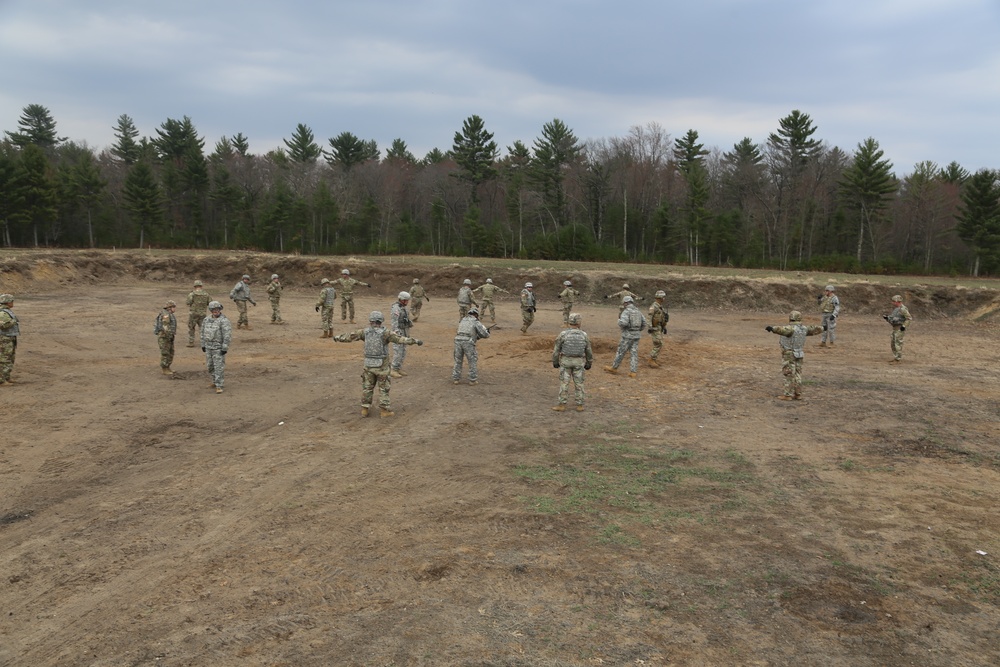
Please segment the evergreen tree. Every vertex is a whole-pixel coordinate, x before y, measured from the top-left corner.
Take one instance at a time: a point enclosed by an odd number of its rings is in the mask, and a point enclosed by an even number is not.
[[[49,163],[42,148],[37,143],[27,143],[21,149],[19,174],[16,178],[20,192],[19,197],[22,201],[22,206],[18,216],[31,227],[33,244],[37,247],[39,243],[39,234],[40,228],[46,245],[49,239],[48,225],[57,219],[57,210],[58,195],[57,186],[51,174]],[[58,237],[57,233],[52,237]]]
[[[93,227],[93,210],[107,185],[107,181],[103,179],[95,161],[93,153],[88,149],[81,149],[70,165],[63,165],[61,173],[62,178],[63,198],[73,209],[80,207],[85,212],[87,236],[89,247],[95,247],[95,243]]]
[[[17,237],[16,233],[12,234],[12,227],[19,221],[24,201],[24,193],[22,189],[20,179],[21,173],[19,167],[20,157],[13,145],[5,140],[0,145],[0,229],[4,246],[11,247]]]
[[[139,160],[141,154],[140,145],[135,141],[140,134],[133,121],[127,114],[121,114],[114,129],[116,140],[109,151],[127,166],[131,166]]]
[[[562,226],[568,222],[568,214],[564,184],[566,167],[577,162],[582,150],[577,138],[564,122],[557,118],[543,125],[541,136],[534,140],[534,156],[531,172],[533,180],[540,188],[545,204],[557,225]]]
[[[243,157],[247,157],[249,152],[249,139],[241,133],[238,133],[230,139],[235,150]]]
[[[159,184],[156,182],[152,168],[145,162],[139,162],[132,166],[126,178],[123,190],[123,196],[126,207],[139,227],[139,247],[143,247],[146,242],[146,234],[147,228],[152,232],[162,219],[163,213],[162,201],[163,197]]]
[[[299,123],[293,133],[291,140],[285,138],[283,141],[288,150],[288,155],[291,160],[300,163],[313,164],[322,153],[322,149],[315,141],[314,135],[311,129],[306,125]]]
[[[970,176],[969,172],[954,161],[953,161],[940,171],[940,178],[948,183],[955,185],[962,185]]]
[[[31,144],[46,150],[51,149],[66,141],[65,137],[58,137],[56,131],[56,123],[48,109],[40,104],[28,104],[23,110],[18,123],[19,132],[5,132],[11,142],[20,147]]]
[[[476,114],[464,120],[461,132],[455,132],[451,153],[459,169],[455,176],[471,185],[471,195],[473,203],[478,202],[478,188],[485,182],[495,179],[497,174],[495,164],[498,154],[497,144],[493,139],[493,133],[487,132],[483,119]]]
[[[391,146],[387,151],[386,159],[401,161],[412,164],[416,162],[416,158],[409,150],[405,142],[402,139],[398,138],[393,141]]]
[[[326,159],[331,166],[338,166],[346,172],[358,165],[368,161],[378,160],[379,154],[375,140],[363,141],[352,133],[344,131],[336,137],[329,139],[330,150],[326,154]]]
[[[996,171],[984,169],[977,172],[966,181],[962,194],[957,230],[961,239],[971,246],[976,255],[972,274],[977,277],[981,270],[991,274],[1000,268],[1000,185],[997,180],[1000,176]]]
[[[877,260],[876,224],[883,219],[891,195],[897,191],[898,185],[892,170],[893,164],[883,157],[884,153],[875,139],[869,138],[858,145],[852,165],[844,174],[840,184],[841,190],[851,203],[859,212],[859,232],[857,244],[857,260],[859,264],[862,260],[862,249],[865,230],[868,230],[873,252],[873,260]]]
[[[439,164],[447,159],[447,155],[437,148],[432,148],[425,156],[422,161],[422,164],[429,165]]]

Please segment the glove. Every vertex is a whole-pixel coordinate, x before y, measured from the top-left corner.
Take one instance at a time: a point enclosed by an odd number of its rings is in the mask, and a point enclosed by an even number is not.
[[[822,330],[824,331],[828,331],[828,327],[827,325],[823,325]]]
[[[424,344],[423,340],[419,339],[416,339],[416,345],[421,346]]]
[[[592,363],[590,362],[586,362],[584,368],[586,370],[590,370],[592,366]]]
[[[530,312],[534,313],[538,310],[534,307],[531,307],[530,310]]]
[[[769,325],[766,328],[765,326],[765,331],[769,332],[773,332],[773,326]]]
[[[431,299],[427,296],[423,297],[425,298],[428,303],[430,300]]]
[[[817,302],[820,302],[822,300],[823,296],[823,294],[821,294],[817,296]]]
[[[606,295],[602,298],[607,299],[609,298],[609,295]]]
[[[317,314],[320,310],[320,306],[316,306],[315,308],[315,312],[317,312]]]
[[[201,349],[204,354],[206,351],[206,347],[202,346]]]
[[[882,318],[886,321],[888,322],[889,320],[889,316],[887,315],[883,315]]]
[[[250,303],[255,307],[257,305],[256,302],[251,300]]]
[[[648,329],[648,333],[650,334],[654,334],[655,329],[651,327]]]
[[[901,326],[900,329],[900,330],[905,332],[906,328],[905,326]]]
[[[836,316],[831,316],[830,319],[830,321],[834,321],[836,320]]]
[[[559,362],[557,361],[553,361],[553,368],[559,369]]]
[[[221,350],[221,355],[224,356],[226,355],[228,351],[226,350]]]

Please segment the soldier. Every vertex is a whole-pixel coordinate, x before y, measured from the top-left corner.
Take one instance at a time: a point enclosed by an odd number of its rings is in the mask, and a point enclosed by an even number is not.
[[[401,336],[383,327],[384,317],[380,311],[372,311],[369,316],[369,327],[338,335],[333,338],[336,342],[352,342],[360,340],[364,342],[364,365],[362,373],[362,390],[361,415],[366,418],[372,405],[374,389],[377,383],[379,389],[380,417],[390,417],[394,415],[390,408],[389,394],[391,383],[388,352],[389,342],[405,345],[423,345],[422,340]]]
[[[272,310],[271,319],[271,324],[284,324],[280,312],[280,301],[282,294],[283,288],[280,283],[278,274],[272,274],[270,281],[266,289]]]
[[[247,301],[255,307],[256,303],[252,298],[250,291],[250,276],[244,274],[240,282],[236,283],[229,296],[235,302],[239,316],[238,315],[237,329],[243,327],[248,330],[251,330],[248,320],[247,313]]]
[[[569,328],[562,331],[557,335],[552,355],[553,367],[560,369],[560,386],[558,404],[551,409],[558,412],[565,411],[570,381],[574,384],[576,411],[583,411],[585,395],[584,386],[584,371],[591,368],[593,361],[593,352],[589,336],[581,329],[582,317],[579,313],[571,313],[568,318]]]
[[[478,356],[476,344],[478,339],[490,337],[490,331],[479,320],[479,310],[475,307],[471,307],[467,314],[459,323],[454,342],[454,364],[452,376],[453,384],[459,385],[462,372],[463,358],[468,359],[469,367],[469,385],[476,385],[478,381]]]
[[[19,320],[12,310],[14,305],[14,295],[8,293],[0,295],[0,385],[14,384],[11,375],[15,360],[17,344],[19,333]]]
[[[666,295],[663,290],[658,290],[654,295],[654,300],[649,309],[649,327],[648,331],[652,338],[652,348],[649,362],[649,366],[658,369],[659,365],[657,360],[662,348],[663,342],[663,336],[666,332],[666,325],[669,320],[669,314],[665,305],[664,300]]]
[[[646,319],[634,304],[633,296],[626,296],[622,299],[625,306],[618,320],[618,325],[621,330],[621,339],[612,365],[604,367],[605,371],[614,374],[618,373],[618,368],[626,353],[630,353],[630,370],[629,377],[636,378],[638,363],[638,346],[642,330],[647,327]]]
[[[487,278],[486,283],[474,289],[473,293],[480,290],[482,294],[482,302],[479,307],[483,317],[485,317],[488,308],[491,321],[495,323],[495,310],[493,300],[494,295],[498,292],[508,294],[509,292],[493,284],[492,278]]]
[[[526,282],[520,296],[520,300],[522,319],[523,324],[521,328],[522,334],[526,334],[528,329],[534,321],[534,315],[536,311],[536,299],[533,290],[533,284],[530,282]]]
[[[348,319],[348,311],[350,318],[350,323],[355,323],[355,310],[353,298],[354,286],[361,285],[369,288],[373,287],[368,283],[351,278],[349,269],[343,269],[341,272],[342,276],[332,283],[339,283],[340,287],[342,321]]]
[[[209,385],[210,389],[214,386],[216,394],[223,394],[225,361],[231,341],[232,333],[232,325],[229,319],[222,314],[223,306],[219,301],[211,301],[208,307],[211,314],[204,319],[201,329],[201,349],[206,354],[207,370],[212,379]]]
[[[170,367],[174,358],[175,348],[175,336],[177,328],[177,323],[175,314],[176,304],[173,300],[168,300],[156,319],[154,326],[154,333],[157,337],[160,353],[160,362],[161,372],[165,375],[172,376],[173,372]]]
[[[892,362],[900,362],[902,358],[903,345],[905,332],[907,328],[912,323],[912,318],[907,308],[903,304],[901,295],[895,295],[892,297],[893,307],[892,312],[888,315],[881,316],[892,325],[893,329],[891,337],[891,349],[894,357]]]
[[[195,329],[200,327],[204,319],[208,314],[208,304],[212,300],[209,294],[203,288],[203,284],[201,280],[195,280],[192,293],[191,291],[186,299],[186,304],[189,308],[188,329],[189,333],[187,347],[195,347]]]
[[[424,300],[430,301],[423,286],[419,284],[419,279],[414,277],[412,286],[410,290],[412,321],[417,322]]]
[[[835,287],[832,285],[827,285],[823,291],[825,292],[818,297],[818,301],[822,315],[822,323],[823,331],[819,347],[827,347],[827,340],[829,340],[829,346],[833,347],[835,343],[835,334],[836,320],[840,310],[840,304],[839,299],[835,293]]]
[[[564,290],[560,293],[559,297],[563,304],[563,313],[564,327],[569,327],[569,319],[576,297],[580,295],[580,291],[573,288],[570,279],[563,282]]]
[[[808,326],[801,323],[802,317],[801,312],[793,310],[790,314],[789,319],[790,324],[785,326],[767,326],[765,330],[782,336],[779,341],[782,352],[782,372],[785,378],[784,394],[777,398],[783,400],[800,400],[802,378],[801,374],[804,355],[804,345],[806,336],[820,334],[824,329],[819,325]]]
[[[413,324],[409,316],[407,307],[411,298],[411,293],[404,291],[398,294],[397,301],[391,306],[390,321],[390,330],[402,337],[408,337],[410,329]],[[393,344],[393,355],[390,375],[397,378],[409,375],[401,369],[406,356],[406,346],[402,344]]]
[[[315,311],[321,314],[321,319],[323,332],[320,338],[332,338],[332,320],[337,297],[336,290],[329,279],[323,278],[321,281],[322,288],[317,302],[315,306]]]
[[[643,300],[643,297],[631,291],[628,283],[624,283],[621,291],[603,297],[606,299],[621,298],[622,300],[619,306],[619,313],[621,314],[625,308],[625,297],[630,297],[635,301],[639,301]]]
[[[479,306],[472,293],[471,283],[471,279],[465,279],[462,286],[458,292],[457,301],[459,308],[460,321],[468,314],[468,310],[473,306]]]

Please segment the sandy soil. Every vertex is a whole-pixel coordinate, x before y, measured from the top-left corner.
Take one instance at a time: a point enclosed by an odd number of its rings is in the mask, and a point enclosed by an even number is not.
[[[805,401],[782,402],[778,339],[762,327],[786,321],[784,292],[763,312],[674,306],[662,369],[640,368],[638,379],[602,373],[617,343],[616,307],[598,299],[581,307],[599,359],[587,377],[587,412],[552,413],[559,379],[548,358],[562,319],[552,300],[545,301],[530,335],[522,337],[514,299],[499,302],[500,331],[479,344],[481,382],[455,386],[449,381],[456,310],[452,294],[438,283],[413,333],[427,342],[408,351],[408,377],[392,381],[393,419],[363,418],[359,415],[361,347],[321,339],[313,284],[287,288],[282,306],[287,326],[270,326],[260,284],[250,330],[234,332],[223,396],[208,389],[203,356],[179,335],[174,379],[160,375],[152,321],[163,298],[182,300],[190,284],[119,275],[105,282],[45,283],[8,270],[6,281],[20,290],[15,309],[23,321],[13,386],[0,387],[3,433],[0,444],[0,665],[161,665],[820,665],[833,667],[994,665],[1000,662],[1000,516],[1000,456],[997,445],[1000,399],[996,325],[960,317],[930,319],[915,307],[903,364],[889,364],[889,328],[875,316],[851,312],[848,289],[834,350],[807,346]],[[388,310],[398,283],[360,294],[359,311]],[[212,295],[226,296],[233,280],[208,282]]]

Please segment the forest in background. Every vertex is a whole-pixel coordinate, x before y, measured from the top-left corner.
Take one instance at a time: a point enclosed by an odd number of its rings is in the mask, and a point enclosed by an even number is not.
[[[446,152],[436,148],[418,159],[399,138],[384,153],[374,142],[344,131],[321,145],[310,127],[298,123],[282,147],[261,155],[249,153],[249,140],[241,133],[218,139],[210,152],[190,117],[164,120],[152,136],[141,136],[128,114],[116,119],[114,144],[103,151],[58,135],[56,121],[45,106],[30,103],[0,144],[0,244],[6,247],[107,247],[224,248],[310,254],[416,254],[597,261],[617,261],[892,274],[996,275],[1000,270],[1000,173],[986,168],[973,174],[954,162],[944,166],[922,161],[901,178],[874,138],[863,139],[850,154],[821,140],[811,116],[794,109],[761,144],[748,137],[726,150],[705,147],[694,128],[676,137],[657,124],[633,127],[625,136],[581,141],[560,118],[544,124],[531,145],[519,140],[501,150],[480,116],[467,117]]]

